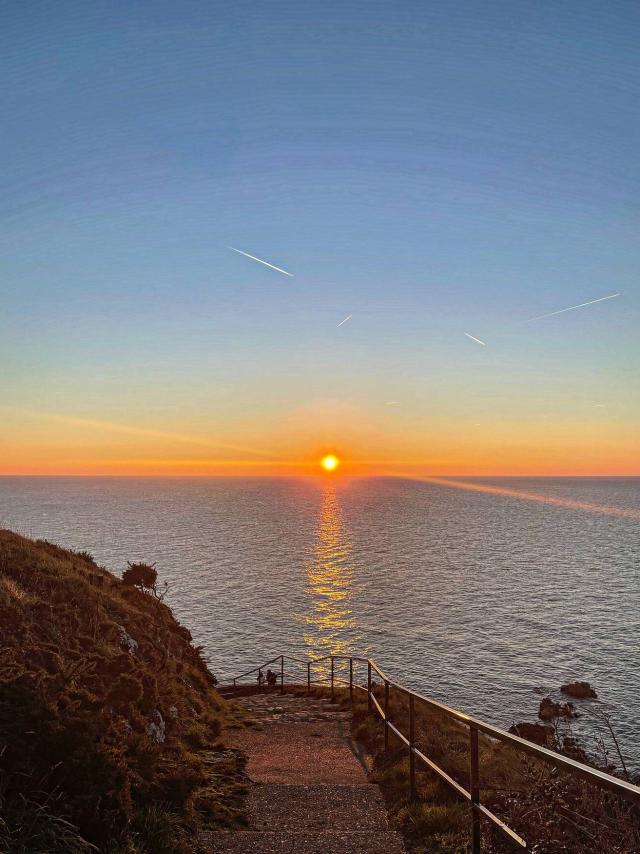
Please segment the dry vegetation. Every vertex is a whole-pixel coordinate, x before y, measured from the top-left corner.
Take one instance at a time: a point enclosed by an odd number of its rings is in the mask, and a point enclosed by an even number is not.
[[[13,853],[102,851],[111,854],[159,854],[191,850],[188,840],[199,826],[231,826],[238,822],[244,784],[240,757],[218,744],[222,727],[232,713],[214,689],[215,682],[186,628],[178,624],[168,607],[151,594],[124,583],[97,565],[89,554],[69,552],[43,541],[34,542],[3,530],[0,543],[0,850]]]
[[[481,801],[525,839],[531,851],[549,854],[636,854],[640,851],[640,808],[555,769],[546,763],[526,756],[503,744],[480,736]],[[394,825],[401,830],[413,854],[456,854],[469,851],[470,826],[469,805],[431,771],[423,770],[417,762],[419,798],[415,803],[410,801],[408,751],[394,735],[390,733],[390,751],[385,755],[382,720],[367,711],[366,695],[357,692],[353,728],[354,736],[374,759],[373,775],[383,790]],[[416,737],[419,748],[459,783],[468,789],[470,760],[468,729],[423,704],[416,704]],[[482,850],[488,852],[512,852],[517,849],[482,819]],[[408,732],[408,700],[399,692],[392,689],[390,718],[404,733]],[[569,742],[567,746],[574,752],[577,747]],[[340,692],[346,704],[349,698]]]

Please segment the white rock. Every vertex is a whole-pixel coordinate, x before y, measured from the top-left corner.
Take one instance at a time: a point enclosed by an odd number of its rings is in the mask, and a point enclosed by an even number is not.
[[[127,648],[130,654],[135,654],[138,648],[138,642],[134,638],[130,636],[126,630],[123,625],[118,625],[119,634],[120,638],[120,642],[123,647]]]
[[[162,743],[166,740],[165,725],[164,720],[159,710],[155,710],[154,715],[154,720],[149,723],[147,730],[148,735],[157,743]]]

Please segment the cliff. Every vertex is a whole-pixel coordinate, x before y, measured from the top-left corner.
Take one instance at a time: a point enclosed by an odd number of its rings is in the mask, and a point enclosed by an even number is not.
[[[0,535],[0,850],[11,852],[82,852],[96,849],[107,852],[167,852],[188,850],[188,839],[200,825],[232,826],[242,782],[237,759],[217,742],[229,711],[215,690],[215,681],[187,630],[176,621],[169,608],[151,593],[125,584],[86,555],[3,531]]]

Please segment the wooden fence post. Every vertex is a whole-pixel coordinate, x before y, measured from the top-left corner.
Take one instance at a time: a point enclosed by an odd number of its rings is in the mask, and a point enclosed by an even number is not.
[[[384,709],[384,749],[386,753],[389,748],[389,728],[388,724],[389,712],[389,681],[385,679]]]
[[[471,761],[470,774],[470,783],[472,830],[472,854],[480,854],[481,850],[481,838],[480,815],[475,805],[480,803],[479,759],[478,732],[476,727],[472,725],[470,728],[470,757]]]
[[[410,792],[412,800],[416,800],[417,796],[415,758],[414,747],[415,749],[415,722],[414,699],[413,694],[409,694],[409,725],[410,777]]]

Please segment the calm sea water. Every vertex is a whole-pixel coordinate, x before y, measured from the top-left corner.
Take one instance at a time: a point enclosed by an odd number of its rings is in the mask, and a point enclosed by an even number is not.
[[[205,650],[214,672],[223,680],[284,651],[299,653],[329,651],[371,655],[392,675],[434,697],[507,727],[515,720],[535,719],[540,689],[557,690],[567,679],[586,679],[596,687],[603,702],[588,706],[608,710],[631,765],[640,771],[640,478],[474,480],[474,484],[496,488],[489,492],[396,478],[351,480],[201,479],[0,478],[0,523],[4,527],[92,553],[100,563],[119,574],[130,560],[156,562],[159,574],[171,584],[168,602]],[[579,729],[593,732],[600,726],[586,705]],[[537,500],[516,498],[512,492],[535,493]]]

